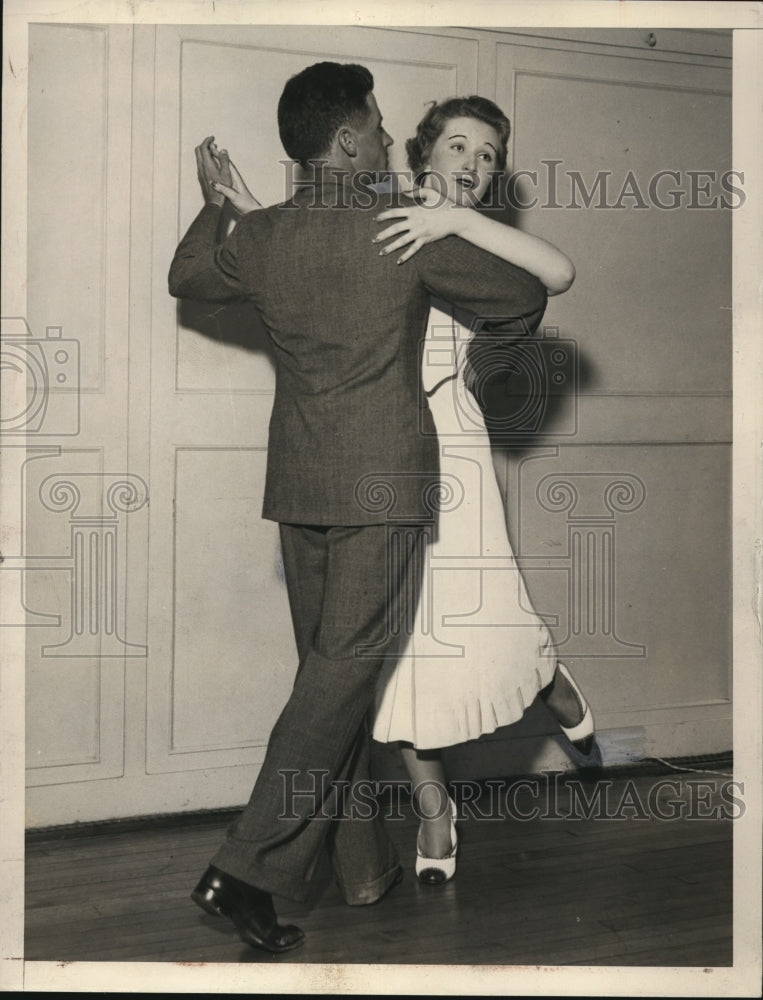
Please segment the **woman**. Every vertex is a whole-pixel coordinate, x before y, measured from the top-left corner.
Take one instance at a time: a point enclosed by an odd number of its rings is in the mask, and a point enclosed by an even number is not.
[[[555,717],[577,763],[594,763],[596,749],[591,710],[563,664],[557,663],[550,632],[532,608],[511,549],[484,421],[463,379],[465,351],[471,334],[444,304],[433,304],[421,375],[441,445],[442,482],[454,491],[452,510],[446,501],[440,515],[437,541],[432,544],[414,629],[399,660],[390,663],[380,678],[372,735],[381,742],[400,742],[402,757],[412,783],[419,824],[416,871],[421,882],[438,885],[454,876],[457,845],[454,805],[447,793],[440,748],[474,739],[518,720],[539,693]],[[565,291],[574,280],[574,269],[567,257],[549,243],[470,210],[484,198],[505,168],[510,122],[494,103],[481,97],[453,98],[431,107],[406,145],[413,177],[411,206],[383,211],[376,219],[393,224],[379,232],[374,242],[387,242],[380,254],[403,250],[397,262],[403,264],[425,243],[455,234],[535,274],[553,295]],[[232,185],[215,185],[241,213],[260,207],[231,164]],[[227,153],[220,151],[219,158],[227,165]]]

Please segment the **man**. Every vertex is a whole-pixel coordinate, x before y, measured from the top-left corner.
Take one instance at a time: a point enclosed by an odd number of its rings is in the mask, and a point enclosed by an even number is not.
[[[322,848],[329,846],[337,882],[348,905],[375,903],[401,878],[401,868],[380,818],[327,820],[341,813],[342,787],[352,790],[368,779],[368,741],[363,725],[384,659],[394,655],[403,622],[413,621],[423,545],[436,517],[432,497],[437,482],[438,449],[434,426],[420,383],[420,350],[432,293],[472,312],[540,320],[546,301],[545,290],[533,276],[451,237],[423,247],[404,269],[377,253],[375,214],[396,203],[394,194],[381,201],[358,183],[364,174],[386,170],[390,138],[384,130],[369,71],[359,66],[320,62],[288,81],[278,106],[279,131],[286,152],[304,167],[313,164],[313,177],[287,203],[245,215],[222,245],[215,242],[222,196],[213,189],[208,145],[200,176],[206,204],[177,249],[168,278],[171,295],[217,302],[245,299],[255,302],[273,343],[278,376],[270,429],[263,516],[278,521],[299,662],[294,688],[274,728],[253,794],[192,895],[204,909],[230,917],[246,943],[276,953],[295,947],[305,938],[299,928],[278,925],[270,894],[305,900]],[[286,788],[312,794],[285,797]]]

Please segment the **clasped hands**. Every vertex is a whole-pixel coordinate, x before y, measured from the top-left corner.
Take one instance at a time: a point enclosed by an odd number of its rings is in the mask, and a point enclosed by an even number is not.
[[[208,136],[195,149],[198,176],[205,202],[222,206],[227,200],[239,214],[244,214],[262,206],[250,192],[236,167],[230,160],[227,150],[218,148],[214,140],[214,136]]]

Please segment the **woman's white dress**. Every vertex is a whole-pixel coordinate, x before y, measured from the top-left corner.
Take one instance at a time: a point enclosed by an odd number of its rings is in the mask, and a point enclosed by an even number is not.
[[[556,655],[548,628],[534,612],[508,539],[504,508],[492,462],[489,440],[480,410],[463,381],[465,351],[471,332],[456,321],[445,303],[431,309],[421,370],[439,440],[442,492],[437,538],[429,547],[415,625],[398,660],[390,660],[379,678],[372,735],[381,742],[405,741],[421,749],[439,748],[470,740],[517,721],[555,674]]]

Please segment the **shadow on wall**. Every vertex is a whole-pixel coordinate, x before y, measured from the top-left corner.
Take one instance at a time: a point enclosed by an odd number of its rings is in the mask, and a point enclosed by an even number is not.
[[[469,361],[475,365],[469,385],[477,400],[479,413],[484,419],[494,450],[506,449],[516,454],[548,444],[559,444],[577,435],[578,395],[596,383],[597,373],[593,358],[584,352],[573,334],[553,324],[555,297],[551,297],[542,322],[531,335],[516,335],[493,323],[477,334],[468,354]],[[526,229],[524,214],[519,206],[528,204],[522,180],[517,183],[510,177],[503,177],[493,188],[482,211],[491,219],[520,230]]]
[[[272,358],[272,348],[268,333],[253,303],[218,304],[181,300],[178,304],[178,323],[187,330],[191,330],[219,343],[237,346],[251,352],[261,352]]]
[[[503,353],[503,375],[481,388],[478,393],[486,426],[494,450],[510,451],[517,456],[546,445],[558,445],[575,438],[578,428],[578,399],[581,392],[596,382],[596,368],[591,359],[581,355],[576,340],[556,336],[556,330],[542,327],[533,336],[496,351],[497,358]]]
[[[489,777],[502,778],[512,775],[538,774],[544,764],[548,764],[549,757],[559,753],[553,745],[554,738],[560,731],[540,699],[536,699],[526,710],[522,718],[510,725],[499,728],[494,733],[443,749],[442,755],[449,780],[472,780]],[[399,753],[400,743],[384,744],[371,740],[373,779],[380,781],[408,781]]]

